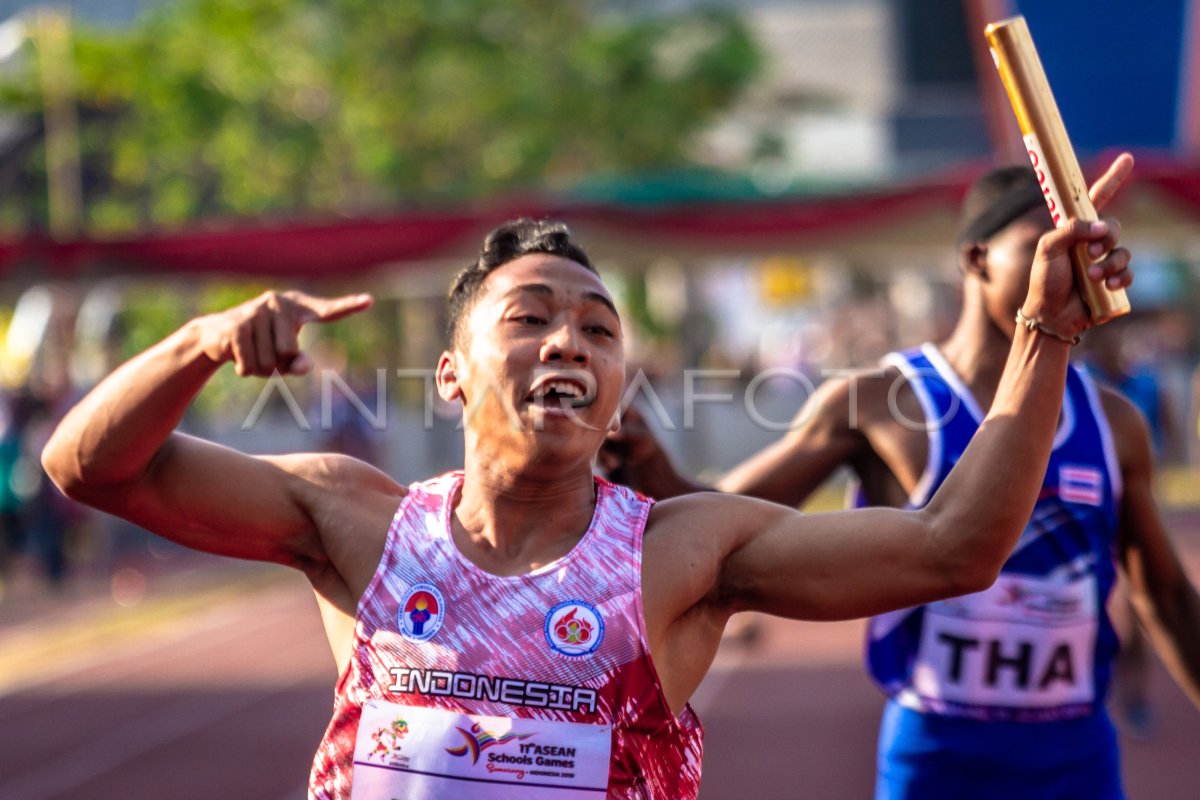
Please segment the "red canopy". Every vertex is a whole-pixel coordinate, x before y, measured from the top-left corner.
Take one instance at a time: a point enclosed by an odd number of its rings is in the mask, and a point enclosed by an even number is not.
[[[952,213],[976,169],[922,183],[853,194],[740,201],[637,206],[588,203],[513,203],[469,210],[408,212],[384,218],[274,224],[250,223],[155,233],[135,237],[54,242],[43,236],[32,236],[16,241],[0,242],[0,277],[25,263],[41,264],[58,278],[107,271],[178,274],[229,273],[309,278],[351,275],[380,266],[419,262],[473,253],[480,234],[501,221],[518,216],[553,216],[581,227],[597,226],[614,236],[668,248],[684,242],[693,250],[710,251],[744,248],[753,252],[853,234],[869,221],[872,226],[899,222],[933,208]],[[1154,188],[1200,222],[1200,167],[1162,163],[1138,168],[1137,182]]]

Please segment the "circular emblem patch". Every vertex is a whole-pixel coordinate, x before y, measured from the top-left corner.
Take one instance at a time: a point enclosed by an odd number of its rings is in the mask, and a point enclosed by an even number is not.
[[[438,588],[429,583],[419,583],[411,586],[403,598],[398,613],[398,625],[403,637],[413,641],[422,642],[431,639],[441,628],[446,611],[444,597]]]
[[[604,624],[602,617],[595,607],[581,600],[569,600],[554,606],[545,616],[544,631],[546,639],[552,650],[567,656],[582,656],[594,652],[599,646],[603,638]]]

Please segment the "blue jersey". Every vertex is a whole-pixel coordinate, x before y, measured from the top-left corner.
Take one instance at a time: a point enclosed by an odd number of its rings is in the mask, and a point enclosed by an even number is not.
[[[1044,797],[1121,797],[1114,739],[1103,705],[1118,642],[1104,606],[1115,578],[1114,545],[1121,484],[1111,434],[1094,385],[1082,371],[1072,367],[1043,488],[1027,526],[994,585],[986,591],[877,616],[870,621],[866,656],[869,673],[891,699],[881,734],[879,797],[985,797],[990,785],[1003,797],[1019,788],[1025,800]],[[926,429],[929,438],[927,466],[908,504],[913,508],[925,505],[965,450],[986,414],[935,346],[927,345],[886,359],[907,377],[927,419],[902,421]],[[1070,781],[1072,773],[1086,783],[1063,786],[1038,778],[1048,770]],[[1096,759],[1111,767],[1106,774]]]

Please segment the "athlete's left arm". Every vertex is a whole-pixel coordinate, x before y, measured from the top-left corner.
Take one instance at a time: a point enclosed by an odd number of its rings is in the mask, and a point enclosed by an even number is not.
[[[664,501],[655,507],[649,523],[668,532],[664,537],[646,535],[646,563],[669,564],[691,583],[671,594],[687,602],[668,619],[678,618],[696,602],[712,611],[712,620],[743,609],[811,620],[853,619],[983,590],[993,583],[1028,520],[1043,481],[1055,429],[1069,357],[1069,344],[1021,327],[1015,332],[1012,350],[991,410],[960,459],[927,505],[917,510],[876,507],[807,515],[784,506],[737,495],[701,493]],[[697,536],[695,532],[706,530],[713,536]]]
[[[1140,620],[1150,635],[1160,656],[1177,681],[1200,708],[1200,595],[1190,582],[1169,535],[1152,491],[1154,460],[1148,427],[1140,412],[1125,398],[1114,392],[1104,390],[1103,405],[1112,430],[1124,488],[1119,510],[1118,559],[1128,581],[1131,602]]]

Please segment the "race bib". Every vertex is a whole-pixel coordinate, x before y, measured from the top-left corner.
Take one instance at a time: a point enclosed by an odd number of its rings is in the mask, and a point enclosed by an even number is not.
[[[603,798],[607,788],[611,742],[611,726],[471,715],[437,709],[405,706],[373,699],[364,705],[356,739],[351,800],[577,800]]]
[[[968,705],[1038,709],[1092,702],[1094,695],[1093,661],[1097,631],[1096,582],[1092,576],[1070,582],[1004,574],[986,591],[934,603],[925,607],[920,645],[913,673],[913,689],[923,698]]]

